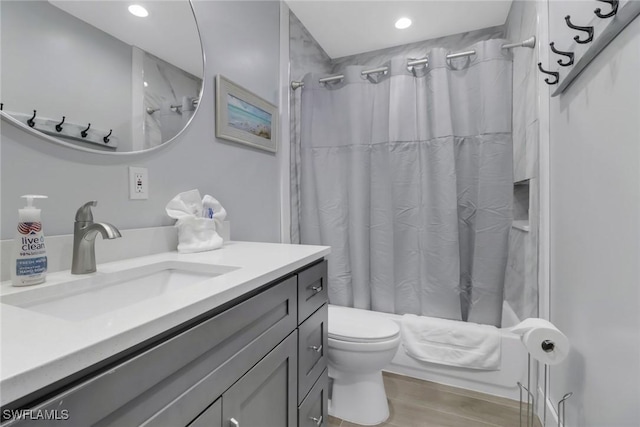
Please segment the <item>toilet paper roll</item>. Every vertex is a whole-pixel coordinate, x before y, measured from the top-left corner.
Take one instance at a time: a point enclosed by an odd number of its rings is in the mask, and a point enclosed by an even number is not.
[[[528,318],[521,322],[517,325],[510,329],[511,332],[521,336],[521,340],[529,353],[534,359],[549,365],[553,365],[561,363],[567,356],[569,352],[570,346],[568,338],[550,322],[544,319],[534,318]]]

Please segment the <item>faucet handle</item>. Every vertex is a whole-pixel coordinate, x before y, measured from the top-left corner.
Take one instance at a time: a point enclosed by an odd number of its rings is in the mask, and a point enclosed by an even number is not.
[[[93,207],[97,206],[97,201],[88,201],[78,209],[76,213],[75,220],[77,222],[93,222],[93,217],[91,209],[92,205]]]

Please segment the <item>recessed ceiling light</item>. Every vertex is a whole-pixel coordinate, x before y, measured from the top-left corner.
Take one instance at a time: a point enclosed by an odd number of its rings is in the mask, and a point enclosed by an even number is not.
[[[134,4],[129,6],[128,9],[130,13],[138,17],[147,17],[149,13],[148,12],[143,6]]]
[[[145,80],[143,83],[144,87],[148,87],[148,84]]]
[[[395,24],[395,27],[398,29],[405,29],[409,27],[412,23],[411,19],[404,17],[399,19],[398,19]]]

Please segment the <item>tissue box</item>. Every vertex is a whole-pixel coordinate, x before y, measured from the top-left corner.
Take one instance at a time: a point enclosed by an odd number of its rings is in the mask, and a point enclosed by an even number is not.
[[[223,244],[223,240],[216,231],[216,223],[215,219],[192,217],[178,219],[176,226],[178,229],[178,246],[177,248],[179,253],[192,253],[212,250],[220,248]]]

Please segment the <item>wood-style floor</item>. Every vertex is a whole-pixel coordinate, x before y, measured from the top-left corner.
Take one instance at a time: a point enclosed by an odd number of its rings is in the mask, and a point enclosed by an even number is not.
[[[519,403],[516,401],[467,390],[384,372],[383,377],[390,408],[390,418],[379,426],[390,427],[483,427],[488,426],[519,427]],[[358,425],[330,416],[329,427],[358,427]],[[537,418],[536,426],[540,425]],[[527,421],[523,419],[523,426]]]

